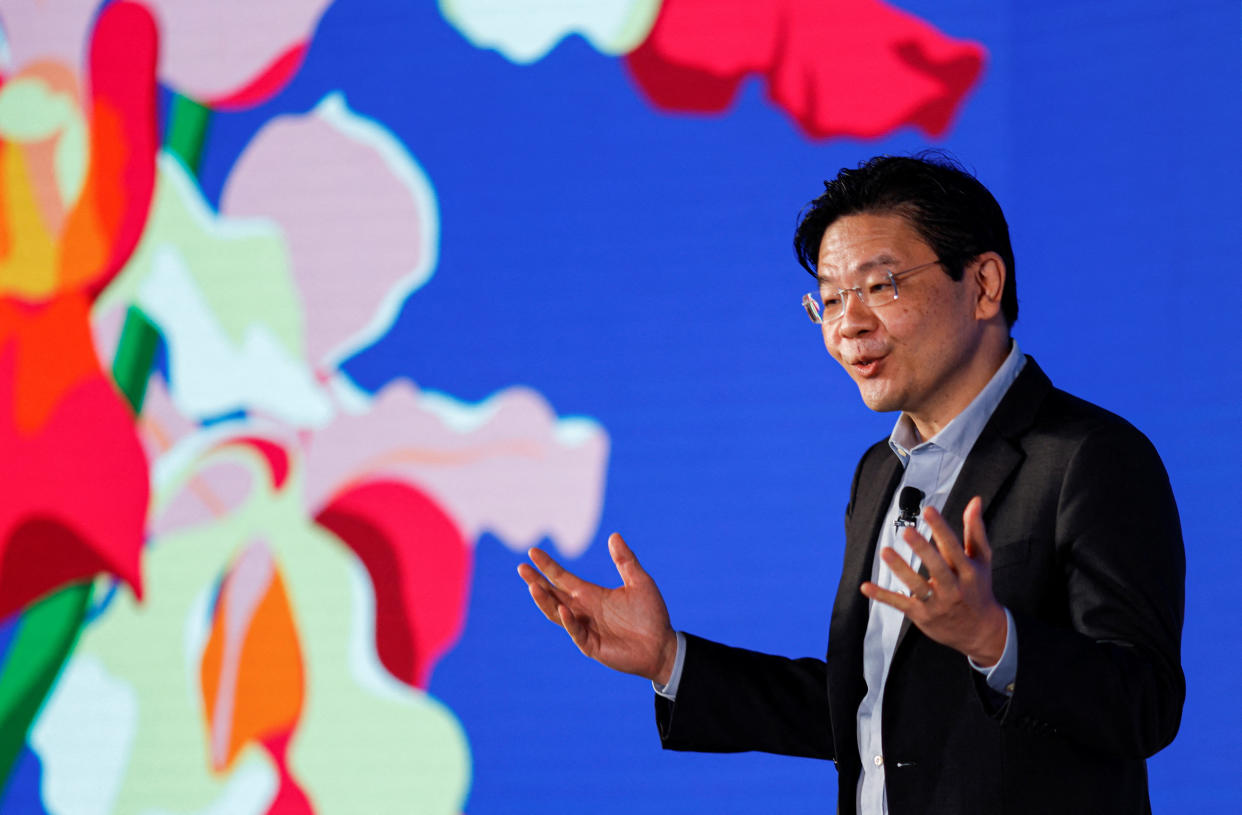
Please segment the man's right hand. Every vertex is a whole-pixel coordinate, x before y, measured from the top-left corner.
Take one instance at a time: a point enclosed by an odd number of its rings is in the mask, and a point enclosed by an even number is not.
[[[668,683],[676,657],[677,641],[664,601],[655,583],[643,569],[620,535],[613,533],[608,540],[609,551],[624,584],[620,588],[608,589],[580,579],[566,570],[542,550],[533,547],[528,553],[538,570],[521,563],[518,570],[537,606],[549,620],[563,627],[584,654],[615,670],[642,676],[662,685]]]

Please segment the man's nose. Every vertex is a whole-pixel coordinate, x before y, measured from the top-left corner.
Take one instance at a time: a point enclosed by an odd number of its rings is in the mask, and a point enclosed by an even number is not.
[[[875,327],[875,314],[869,307],[864,304],[856,291],[847,291],[842,296],[842,302],[843,312],[838,322],[838,330],[842,336],[850,337],[859,335],[871,330]]]

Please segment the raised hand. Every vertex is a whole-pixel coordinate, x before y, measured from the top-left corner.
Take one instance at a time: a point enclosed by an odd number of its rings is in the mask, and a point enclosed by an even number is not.
[[[1007,622],[1004,611],[991,590],[991,552],[982,518],[982,501],[976,496],[966,507],[963,517],[964,546],[935,508],[927,507],[923,514],[931,529],[935,546],[911,528],[903,530],[904,538],[928,569],[927,579],[919,574],[891,547],[880,554],[891,570],[910,590],[910,596],[883,589],[869,581],[862,584],[861,591],[865,596],[898,609],[931,639],[964,653],[981,666],[992,666],[1000,659],[1005,643]]]
[[[663,599],[655,583],[643,569],[620,535],[613,533],[608,540],[609,551],[622,580],[622,587],[610,589],[583,580],[570,573],[542,550],[534,548],[528,553],[539,571],[526,564],[519,565],[518,570],[536,604],[549,620],[563,627],[584,654],[615,670],[642,676],[666,685],[676,657],[677,640]]]

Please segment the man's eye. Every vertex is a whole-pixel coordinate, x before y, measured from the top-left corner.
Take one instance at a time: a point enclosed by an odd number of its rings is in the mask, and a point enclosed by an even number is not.
[[[830,295],[823,298],[823,304],[826,309],[839,307],[841,300],[840,295]]]
[[[892,291],[892,284],[888,281],[872,283],[868,287],[868,291],[872,294],[877,294],[879,295],[886,294]]]

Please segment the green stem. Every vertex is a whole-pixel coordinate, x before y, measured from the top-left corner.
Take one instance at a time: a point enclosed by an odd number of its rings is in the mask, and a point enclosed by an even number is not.
[[[166,149],[178,157],[193,175],[197,175],[201,159],[207,128],[211,118],[211,110],[198,102],[180,94],[174,94],[165,143]]]
[[[136,415],[141,412],[151,368],[159,342],[158,330],[137,306],[129,306],[113,364],[113,377]]]
[[[0,676],[0,778],[7,779],[24,743],[30,726],[74,645],[89,603],[92,587],[90,583],[80,583],[64,588],[27,608],[21,617]]]
[[[0,794],[6,786],[31,726],[75,645],[90,604],[93,586],[90,581],[69,585],[31,605],[22,614],[0,673]],[[127,313],[113,365],[113,378],[136,415],[141,412],[151,367],[160,340],[157,329],[136,306],[131,306]],[[197,175],[211,110],[180,94],[174,96],[165,147],[178,157],[193,174]]]

